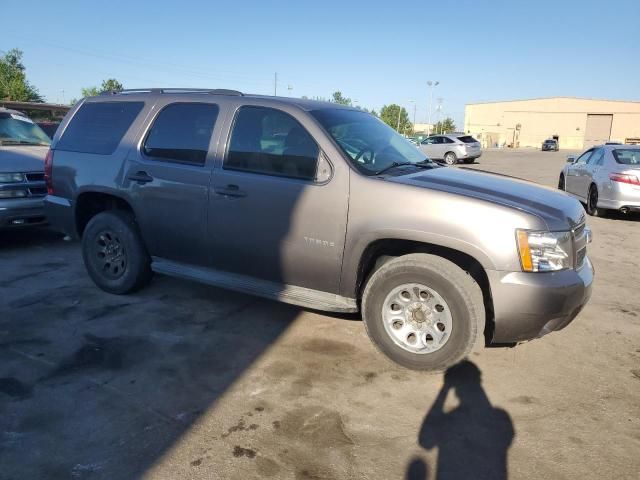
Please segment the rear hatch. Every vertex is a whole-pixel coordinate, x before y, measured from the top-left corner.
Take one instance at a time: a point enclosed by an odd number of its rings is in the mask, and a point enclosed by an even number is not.
[[[457,136],[458,140],[465,144],[465,149],[466,147],[467,154],[473,154],[480,153],[481,149],[480,143],[473,137],[469,135]]]

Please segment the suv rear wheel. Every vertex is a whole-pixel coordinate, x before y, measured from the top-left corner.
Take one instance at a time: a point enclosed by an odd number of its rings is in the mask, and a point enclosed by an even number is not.
[[[363,319],[369,336],[378,349],[394,362],[410,369],[432,371],[442,371],[467,356],[484,332],[484,307],[482,293],[476,282],[464,271],[452,262],[438,256],[426,254],[411,254],[388,261],[373,274],[366,285],[362,301]]]
[[[455,153],[453,152],[447,152],[444,157],[444,162],[448,165],[453,165],[457,164],[457,157]]]
[[[120,210],[112,210],[97,214],[88,223],[82,238],[82,252],[85,266],[90,276],[97,286],[103,290],[115,294],[126,294],[137,290],[148,284],[151,278],[150,258],[143,243],[133,217],[130,213]]]

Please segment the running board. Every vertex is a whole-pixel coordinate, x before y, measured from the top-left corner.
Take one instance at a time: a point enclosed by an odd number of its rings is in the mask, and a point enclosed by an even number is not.
[[[151,269],[155,272],[207,284],[214,286],[291,304],[318,310],[337,312],[358,312],[357,300],[338,295],[302,287],[263,280],[243,275],[220,271],[215,269],[190,265],[171,261],[157,257],[152,257]]]

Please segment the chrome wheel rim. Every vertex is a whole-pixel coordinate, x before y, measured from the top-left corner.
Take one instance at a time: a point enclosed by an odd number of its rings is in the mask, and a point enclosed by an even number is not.
[[[449,165],[454,165],[456,162],[455,157],[451,154],[447,154],[445,157],[445,163]]]
[[[453,323],[450,309],[443,297],[433,289],[418,283],[407,283],[392,289],[386,297],[383,304],[382,316],[386,332],[396,345],[409,352],[417,354],[428,354],[439,350],[448,342],[452,332]]]

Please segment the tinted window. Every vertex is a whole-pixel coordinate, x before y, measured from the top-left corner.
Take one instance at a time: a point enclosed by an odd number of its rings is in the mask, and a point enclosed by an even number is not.
[[[461,136],[456,138],[459,138],[457,139],[464,143],[476,143],[478,142],[474,137],[470,136]]]
[[[451,139],[447,137],[441,137],[441,143],[446,144],[451,143],[455,143],[454,140]]]
[[[209,104],[185,103],[170,104],[159,113],[145,141],[143,149],[145,154],[158,160],[199,165],[204,165],[211,137],[219,109],[217,105]]]
[[[617,163],[621,164],[632,165],[640,165],[640,149],[626,148],[628,149],[617,149],[613,150],[613,154],[615,159]]]
[[[242,107],[237,114],[224,167],[228,169],[305,179],[314,179],[319,151],[318,147],[313,139],[296,120],[286,113],[274,109],[259,107]]]
[[[107,155],[113,153],[137,115],[144,106],[144,102],[103,102],[99,103],[84,103],[73,117],[66,129],[56,148],[60,150],[65,150],[86,153]]]

